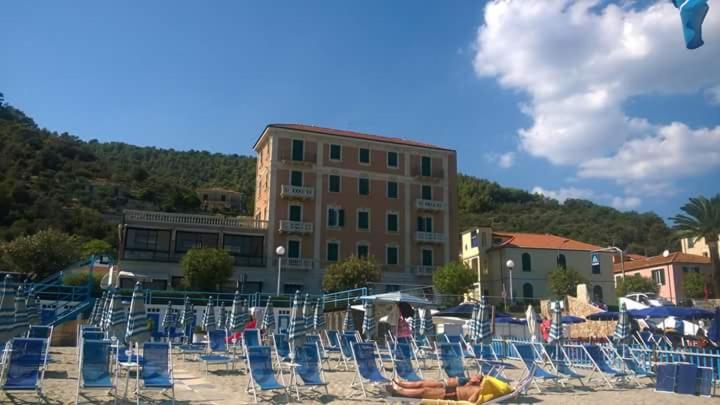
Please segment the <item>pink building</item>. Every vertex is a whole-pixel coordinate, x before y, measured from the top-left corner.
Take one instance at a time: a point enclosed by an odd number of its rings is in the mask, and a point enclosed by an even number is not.
[[[616,281],[622,278],[623,267],[626,277],[638,274],[643,277],[649,278],[659,285],[658,295],[671,301],[677,303],[685,298],[682,285],[684,276],[689,273],[699,273],[705,275],[707,282],[711,283],[712,267],[709,257],[678,252],[673,252],[666,257],[662,255],[650,257],[637,257],[625,261],[622,267],[619,262],[614,264],[614,272]]]

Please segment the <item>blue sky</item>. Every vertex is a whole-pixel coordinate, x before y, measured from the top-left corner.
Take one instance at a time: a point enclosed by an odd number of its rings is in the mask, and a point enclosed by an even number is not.
[[[513,0],[503,5],[469,1],[446,2],[384,1],[346,2],[327,1],[209,2],[160,1],[110,4],[86,1],[62,2],[4,2],[0,20],[4,33],[0,38],[0,88],[7,101],[33,116],[41,126],[91,139],[179,149],[201,149],[225,153],[252,154],[251,146],[266,123],[304,123],[416,139],[458,149],[460,172],[553,196],[584,197],[603,204],[672,216],[690,195],[718,193],[720,158],[720,75],[702,67],[709,61],[720,62],[720,14],[711,11],[705,25],[705,46],[694,52],[683,49],[680,25],[657,28],[643,21],[649,14],[658,13],[663,19],[678,18],[672,8],[642,4],[638,9],[619,8],[620,16],[602,15],[607,5],[601,2],[592,10],[580,10],[580,21],[565,25],[573,0],[544,0],[546,4]],[[637,37],[647,41],[622,41],[620,56],[602,55],[604,68],[589,67],[576,74],[567,71],[585,65],[618,34],[606,26],[636,25]],[[698,149],[705,153],[701,167],[686,170],[698,160]],[[690,78],[678,74],[689,64],[702,66],[691,69]],[[679,154],[665,162],[663,147]],[[577,96],[592,106],[578,110]],[[703,148],[686,145],[694,135]],[[630,163],[622,151],[635,151]],[[661,151],[647,157],[645,150]]]

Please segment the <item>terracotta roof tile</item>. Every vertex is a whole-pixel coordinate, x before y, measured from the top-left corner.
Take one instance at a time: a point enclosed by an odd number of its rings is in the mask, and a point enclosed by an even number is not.
[[[314,126],[299,124],[269,124],[267,127],[295,130],[342,137],[381,142],[397,144],[411,146],[436,149],[445,151],[454,152],[454,150],[430,144],[399,138],[382,136],[351,131]]]
[[[493,237],[499,237],[508,238],[507,240],[495,246],[495,248],[510,247],[544,249],[551,249],[574,250],[589,251],[601,249],[601,247],[559,236],[550,234],[519,233],[493,232]]]
[[[689,254],[681,252],[673,252],[667,258],[661,255],[649,257],[642,260],[625,261],[624,268],[625,272],[670,264],[675,263],[702,264],[710,264],[710,258],[704,256]],[[622,272],[622,268],[619,262],[618,264],[614,264],[614,273],[618,273]]]

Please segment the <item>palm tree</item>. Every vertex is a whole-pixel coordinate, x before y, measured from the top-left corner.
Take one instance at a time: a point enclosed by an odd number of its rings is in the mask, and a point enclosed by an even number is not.
[[[674,216],[670,219],[674,222],[673,230],[674,229],[678,238],[691,238],[696,240],[702,238],[708,246],[710,253],[711,262],[713,266],[713,282],[715,295],[720,294],[720,259],[718,249],[718,245],[720,233],[720,193],[711,199],[702,196],[694,198],[690,198],[689,202],[680,209],[685,213]]]

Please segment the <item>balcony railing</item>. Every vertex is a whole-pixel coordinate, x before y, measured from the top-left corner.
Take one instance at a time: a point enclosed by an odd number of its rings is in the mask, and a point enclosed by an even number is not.
[[[420,265],[418,266],[412,266],[410,270],[411,273],[420,276],[432,276],[435,267],[431,266],[426,266]]]
[[[445,203],[442,201],[430,200],[420,199],[416,199],[416,208],[418,209],[434,211],[440,211],[445,209]]]
[[[310,187],[299,186],[287,185],[283,184],[281,187],[281,197],[286,198],[291,198],[310,199],[314,198],[314,188]]]
[[[309,270],[313,268],[313,263],[314,263],[312,259],[300,258],[294,258],[286,257],[282,262],[282,267],[285,268],[290,269],[305,270]]]
[[[417,177],[432,180],[439,180],[444,178],[444,173],[442,168],[435,168],[428,172],[423,173],[422,169],[418,166],[411,167],[411,174],[413,177]]]
[[[124,210],[124,223],[154,223],[174,225],[206,227],[215,227],[262,231],[267,229],[268,222],[250,217],[229,217],[217,215],[185,214],[149,211],[131,210]]]
[[[443,243],[446,241],[445,234],[440,233],[430,232],[416,231],[416,241],[421,242],[439,243]]]
[[[279,155],[279,160],[284,161],[291,163],[296,163],[315,164],[317,160],[317,154],[312,152],[305,152],[301,160],[295,159],[290,152],[280,152]]]
[[[279,230],[280,232],[295,233],[313,233],[313,224],[309,222],[305,222],[286,220],[280,220]]]

